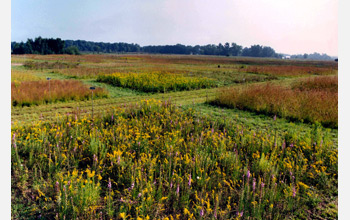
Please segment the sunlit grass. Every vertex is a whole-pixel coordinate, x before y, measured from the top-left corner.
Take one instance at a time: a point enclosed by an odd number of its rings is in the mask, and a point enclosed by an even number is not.
[[[63,101],[72,100],[80,100],[87,99],[91,97],[91,92],[87,86],[78,81],[72,80],[53,80],[49,81],[26,81],[18,83],[13,82],[11,85],[11,101],[13,106],[25,106],[36,105],[51,102]],[[107,93],[101,88],[97,88],[94,93],[94,96],[99,97],[107,97]]]
[[[36,81],[43,80],[46,78],[38,76],[37,76],[35,71],[25,70],[27,71],[15,69],[12,69],[11,72],[11,82],[15,82],[16,83],[26,81]]]
[[[279,65],[279,66],[264,65],[262,66],[249,66],[242,70],[251,73],[268,75],[279,76],[284,76],[293,77],[309,75],[332,75],[337,74],[337,69],[333,67],[325,67],[303,66],[297,66],[289,65],[283,66]]]
[[[318,122],[330,127],[338,127],[338,94],[337,90],[328,91],[327,89],[321,90],[307,90],[293,89],[283,86],[268,84],[263,85],[261,84],[240,88],[226,89],[222,90],[215,100],[211,103],[218,105],[247,110],[265,114],[274,115],[291,119],[296,120],[315,123]],[[304,88],[308,87],[302,81],[300,85]],[[314,82],[313,80],[313,87],[315,87]]]
[[[214,87],[216,83],[212,80],[207,78],[191,77],[185,77],[181,75],[168,73],[150,72],[152,73],[116,73],[108,75],[100,75],[97,79],[98,82],[103,82],[108,83],[115,86],[137,90],[144,92],[160,92],[177,91],[198,89]]]
[[[12,56],[12,63],[24,64],[27,60],[35,62],[32,71],[25,67],[12,66],[12,70],[17,72],[15,86],[20,86],[22,81],[32,81],[32,90],[18,91],[29,98],[38,88],[37,97],[47,97],[45,101],[26,104],[30,107],[11,106],[11,214],[13,219],[224,219],[336,219],[338,194],[337,157],[337,126],[328,122],[315,123],[321,118],[327,120],[335,115],[337,76],[315,76],[329,73],[316,71],[332,70],[331,75],[337,75],[337,62],[245,58],[236,57],[159,55],[133,54],[107,55],[90,55],[30,55]],[[236,108],[205,104],[218,97],[217,93],[221,88],[209,88],[194,90],[164,90],[165,86],[150,93],[139,89],[148,82],[144,79],[132,89],[95,81],[99,75],[109,76],[118,71],[122,77],[131,73],[138,76],[156,72],[162,80],[150,77],[148,81],[158,86],[167,81],[166,77],[175,75],[190,79],[207,77],[215,81],[215,86],[230,86],[226,93],[229,100],[232,91],[238,91],[242,100],[251,106],[258,101],[260,112],[253,108]],[[75,98],[69,95],[61,99],[47,99],[48,88],[46,77],[51,77],[51,90],[55,79],[68,79],[79,82],[88,92],[86,98]],[[94,118],[91,117],[92,107],[90,86],[100,87],[109,93],[108,98],[94,99],[93,106]],[[260,88],[260,93],[244,94],[239,93],[249,88]],[[281,114],[263,111],[263,107],[280,110]],[[297,112],[305,118],[291,117],[291,112]],[[247,72],[255,66],[259,67],[255,73]],[[308,124],[306,114],[314,114]],[[291,103],[295,107],[294,111],[287,109]],[[268,89],[265,81],[271,81]],[[79,90],[74,95],[84,93]]]
[[[30,126],[13,126],[11,133],[12,200],[13,204],[23,204],[30,208],[27,213],[13,212],[13,218],[40,215],[45,218],[105,218],[180,219],[211,219],[254,218],[262,219],[275,218],[307,218],[311,214],[304,210],[314,210],[320,204],[331,207],[333,201],[328,199],[337,189],[337,151],[331,140],[315,125],[311,133],[299,137],[292,128],[282,135],[277,136],[273,127],[266,133],[250,130],[240,126],[231,125],[200,117],[191,109],[183,111],[170,103],[153,100],[147,100],[124,108],[111,109],[102,116],[93,118],[74,115],[57,120],[38,122]],[[337,212],[333,212],[328,217],[337,218]],[[312,217],[317,213],[312,211]]]
[[[295,90],[296,89],[304,91],[319,91],[337,93],[338,91],[338,76],[320,76],[318,77],[308,78],[296,81],[292,86]]]

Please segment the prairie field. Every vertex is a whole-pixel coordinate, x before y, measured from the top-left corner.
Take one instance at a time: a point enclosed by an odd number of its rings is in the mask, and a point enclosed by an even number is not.
[[[337,219],[338,215],[338,67],[337,62],[270,59],[261,58],[177,55],[119,54],[87,54],[83,55],[12,55],[11,87],[11,214],[13,219]]]

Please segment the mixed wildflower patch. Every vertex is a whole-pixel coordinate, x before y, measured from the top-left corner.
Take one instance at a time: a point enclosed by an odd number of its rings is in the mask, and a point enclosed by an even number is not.
[[[72,115],[59,119],[55,122],[44,121],[25,127],[13,125],[11,130],[11,156],[12,212],[14,218],[30,218],[39,217],[63,219],[71,218],[114,219],[241,219],[254,218],[258,219],[313,218],[319,215],[317,207],[320,203],[330,208],[332,199],[337,198],[337,174],[338,152],[336,147],[316,124],[312,133],[297,136],[292,129],[278,136],[273,127],[267,131],[252,131],[239,126],[217,122],[198,116],[192,109],[182,110],[167,101],[145,100],[140,103],[124,108],[115,108],[93,119],[86,116]],[[16,212],[15,208],[21,206],[28,207],[26,212]],[[326,218],[336,218],[338,213],[330,212]]]
[[[144,92],[158,92],[179,91],[206,88],[214,87],[215,85],[214,81],[208,78],[202,77],[186,77],[178,74],[155,72],[150,73],[117,73],[105,75],[99,75],[97,79],[98,82],[103,82],[108,83],[115,86],[133,89]]]

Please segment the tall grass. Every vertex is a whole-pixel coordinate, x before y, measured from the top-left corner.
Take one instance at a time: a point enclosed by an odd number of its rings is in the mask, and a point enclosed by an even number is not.
[[[313,132],[297,137],[292,128],[282,136],[277,137],[272,129],[265,133],[254,131],[196,116],[193,110],[182,111],[168,102],[147,100],[124,109],[115,109],[91,120],[91,118],[74,115],[52,122],[40,122],[28,127],[12,127],[11,155],[12,213],[13,218],[25,218],[36,217],[65,219],[69,218],[90,219],[211,219],[269,219],[310,218],[321,215],[327,218],[337,218],[337,213],[333,208],[331,213],[320,211],[321,206],[331,207],[333,202],[330,198],[337,193],[337,150],[316,125]],[[20,206],[27,207],[27,212],[20,212],[15,208]]]
[[[265,85],[253,85],[242,88],[237,88],[223,89],[217,97],[212,103],[218,105],[247,110],[270,115],[275,115],[286,118],[313,123],[318,122],[324,125],[324,126],[336,128],[338,125],[338,92],[333,89],[332,91],[324,90],[307,90],[293,89],[277,85],[267,84]],[[303,80],[297,87],[307,88]],[[312,83],[317,82],[318,81],[312,81]],[[312,87],[315,87],[314,83]]]
[[[30,81],[37,81],[46,79],[44,77],[40,77],[36,75],[35,76],[35,72],[30,70],[23,71],[21,70],[12,69],[11,72],[11,82],[15,82]]]
[[[67,69],[56,69],[55,68],[54,73],[59,73],[72,78],[96,78],[100,75],[111,74],[116,72],[121,69],[119,68],[121,67],[103,67],[105,66],[99,67],[92,67],[80,66],[82,67]]]
[[[313,75],[333,75],[337,73],[337,68],[330,66],[332,67],[326,67],[304,66],[300,66],[290,65],[282,66],[280,65],[276,66],[268,65],[264,65],[260,66],[256,65],[257,66],[248,66],[244,69],[241,70],[249,73],[260,74],[278,76],[290,76],[297,77],[295,76]]]
[[[304,79],[299,80],[295,82],[292,86],[293,89],[296,89],[304,91],[310,91],[308,90],[316,91],[320,91],[336,93],[338,92],[338,76],[318,76],[320,77],[315,77]]]
[[[17,83],[11,83],[11,101],[13,106],[27,106],[41,104],[51,102],[63,101],[74,100],[80,100],[89,99],[91,96],[91,92],[87,86],[82,83],[78,81],[72,80],[52,80],[50,81],[28,81]],[[93,94],[96,97],[106,97],[108,93],[101,88],[97,88]]]
[[[26,61],[23,66],[29,69],[64,69],[77,67],[80,64],[76,63],[70,63],[55,61],[57,62],[50,62],[44,61],[46,62],[40,62]]]
[[[199,89],[203,88],[207,88],[215,86],[214,81],[208,78],[191,77],[187,77],[177,74],[165,73],[154,72],[150,73],[118,73],[107,75],[100,75],[97,79],[98,82],[103,82],[108,83],[112,85],[120,87],[129,88],[145,92],[160,92],[177,91]]]

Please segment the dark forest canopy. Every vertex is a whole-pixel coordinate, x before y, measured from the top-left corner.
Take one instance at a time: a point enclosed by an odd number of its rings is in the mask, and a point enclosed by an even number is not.
[[[172,45],[159,45],[141,46],[137,44],[121,43],[112,43],[96,42],[81,40],[65,40],[49,38],[49,39],[38,37],[35,40],[29,39],[24,43],[11,42],[11,46],[12,54],[80,54],[80,52],[87,53],[146,53],[167,54],[208,55],[231,56],[265,57],[282,58],[284,55],[276,53],[274,49],[268,46],[254,45],[250,47],[243,47],[234,43],[228,43],[215,45],[215,44],[188,46],[180,44]],[[292,55],[291,58],[300,59],[310,59],[330,60],[334,59],[325,54],[320,55],[316,53],[312,54]]]
[[[12,54],[44,54],[42,55],[51,54],[79,54],[79,49],[75,47],[70,46],[66,46],[64,41],[59,38],[54,39],[52,38],[44,38],[38,37],[33,40],[32,39],[28,39],[26,43],[20,42],[22,43],[12,42],[11,43],[11,48]]]

